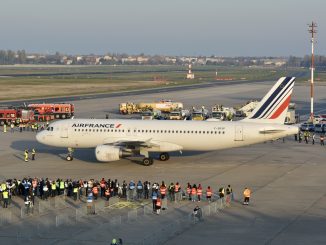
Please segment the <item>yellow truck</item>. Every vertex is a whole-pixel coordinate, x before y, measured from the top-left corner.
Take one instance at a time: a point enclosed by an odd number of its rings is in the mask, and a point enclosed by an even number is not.
[[[124,103],[120,103],[119,108],[120,113],[123,114],[128,114],[139,113],[144,111],[153,110],[159,110],[164,113],[168,113],[174,110],[178,110],[183,109],[183,103],[179,102],[175,102],[171,100],[160,100],[162,101],[154,102],[142,102],[137,104],[135,103],[130,102]]]
[[[174,110],[183,109],[183,103],[179,102],[175,102],[171,100],[163,100],[156,102],[152,102],[146,103],[148,102],[138,103],[138,108],[140,109],[159,110],[162,112],[168,113]]]

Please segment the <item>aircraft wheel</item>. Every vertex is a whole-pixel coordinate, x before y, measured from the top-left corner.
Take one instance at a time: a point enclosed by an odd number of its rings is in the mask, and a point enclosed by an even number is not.
[[[161,161],[165,161],[169,160],[169,154],[167,153],[161,153],[159,157],[159,158]]]
[[[66,158],[67,161],[72,161],[73,160],[73,156],[71,155],[67,155]]]
[[[143,165],[145,166],[149,166],[153,164],[153,159],[151,158],[144,158],[143,161]]]

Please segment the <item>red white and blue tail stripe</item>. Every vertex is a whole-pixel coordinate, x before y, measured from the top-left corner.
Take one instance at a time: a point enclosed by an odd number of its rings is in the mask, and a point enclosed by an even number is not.
[[[265,96],[258,105],[248,118],[244,119],[246,121],[253,121],[271,123],[275,123],[284,124],[285,118],[290,101],[292,93],[295,80],[295,77],[281,77],[277,82],[272,88]]]

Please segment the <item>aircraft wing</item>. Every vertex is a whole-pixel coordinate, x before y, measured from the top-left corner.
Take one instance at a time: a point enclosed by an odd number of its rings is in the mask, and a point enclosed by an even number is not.
[[[184,148],[181,146],[176,144],[163,141],[152,140],[151,138],[149,139],[140,140],[139,138],[111,138],[106,140],[104,144],[114,145],[115,146],[130,147],[134,147],[151,148],[151,151],[162,151],[166,152],[171,151],[180,151]]]
[[[118,146],[133,146],[148,147],[157,146],[151,142],[151,139],[147,139],[141,140],[138,138],[124,138],[118,137],[120,138],[110,138],[105,140],[104,144],[106,144]]]

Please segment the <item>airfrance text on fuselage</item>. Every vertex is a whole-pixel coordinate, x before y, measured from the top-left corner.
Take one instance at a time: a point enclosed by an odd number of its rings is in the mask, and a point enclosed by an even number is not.
[[[95,124],[89,123],[91,124],[85,123],[87,124],[81,123],[75,123],[71,126],[74,127],[84,127],[99,128],[114,128],[115,124]]]

